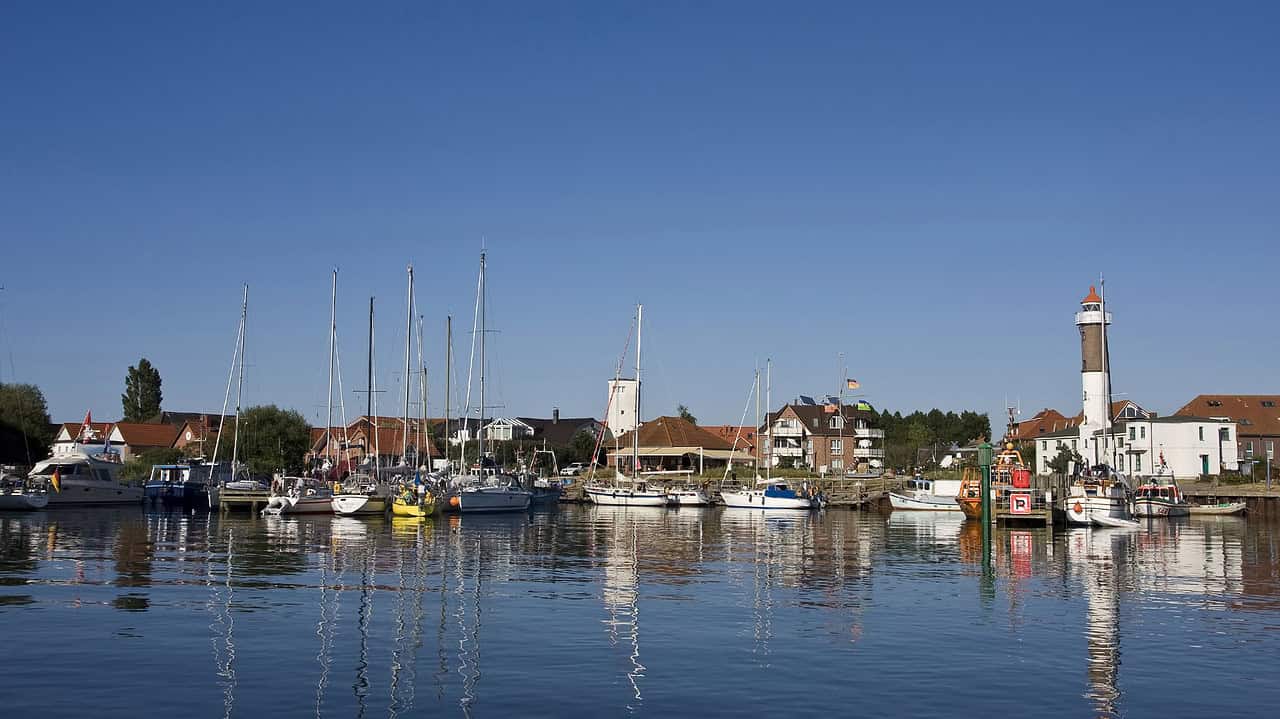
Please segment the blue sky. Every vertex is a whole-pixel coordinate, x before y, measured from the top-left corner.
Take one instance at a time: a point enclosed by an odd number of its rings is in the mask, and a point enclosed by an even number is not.
[[[1116,393],[1167,412],[1201,392],[1277,392],[1275,323],[1280,181],[1278,7],[1269,3],[1078,3],[1056,8],[1027,3],[457,3],[130,3],[27,3],[0,9],[0,138],[2,379],[39,383],[57,420],[118,417],[125,368],[146,355],[163,373],[166,409],[219,409],[244,281],[251,285],[246,403],[277,402],[317,419],[324,411],[329,270],[340,266],[340,349],[348,391],[363,383],[367,297],[379,297],[379,384],[394,393],[400,380],[405,264],[416,263],[435,414],[442,412],[444,315],[455,315],[457,353],[465,364],[479,248],[489,248],[493,388],[508,415],[599,415],[636,301],[645,302],[646,417],[686,404],[705,422],[738,421],[756,363],[773,356],[775,399],[835,389],[839,352],[876,406],[986,410],[999,422],[1005,398],[1071,412],[1080,402],[1078,342],[1071,315],[1100,271],[1107,276]]]

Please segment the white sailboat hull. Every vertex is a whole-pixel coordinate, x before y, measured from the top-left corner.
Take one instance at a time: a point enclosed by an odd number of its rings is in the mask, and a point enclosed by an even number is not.
[[[379,515],[384,514],[388,506],[386,498],[380,496],[361,494],[339,494],[331,497],[331,512],[343,516],[372,515]]]
[[[961,508],[954,497],[945,496],[916,494],[917,495],[905,495],[890,491],[889,496],[891,506],[895,510],[960,512]]]
[[[726,507],[733,508],[765,509],[770,510],[808,510],[813,507],[810,499],[803,497],[786,497],[768,496],[763,490],[750,490],[746,491],[729,491],[720,493]]]
[[[671,499],[673,504],[680,506],[706,506],[710,504],[710,500],[705,493],[700,490],[678,490],[668,494]]]
[[[459,512],[467,513],[486,513],[520,511],[527,510],[531,501],[532,493],[526,489],[506,487],[481,487],[464,489],[457,494]]]
[[[646,491],[638,491],[625,488],[589,488],[585,490],[587,497],[595,504],[609,506],[637,506],[660,507],[669,505],[668,495],[664,492]]]
[[[270,514],[288,515],[297,514],[327,514],[336,512],[330,495],[298,497],[283,495],[277,495],[270,498],[267,507],[264,511]]]

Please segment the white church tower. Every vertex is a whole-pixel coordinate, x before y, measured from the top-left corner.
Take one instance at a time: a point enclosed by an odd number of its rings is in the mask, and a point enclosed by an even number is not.
[[[1110,410],[1109,395],[1109,369],[1107,365],[1104,326],[1111,323],[1111,313],[1104,313],[1102,301],[1094,287],[1090,287],[1090,292],[1081,302],[1082,310],[1075,315],[1075,322],[1081,334],[1083,409],[1083,421],[1079,428],[1082,447],[1080,453],[1091,465],[1104,460],[1097,432],[1108,428],[1111,418],[1107,416]]]

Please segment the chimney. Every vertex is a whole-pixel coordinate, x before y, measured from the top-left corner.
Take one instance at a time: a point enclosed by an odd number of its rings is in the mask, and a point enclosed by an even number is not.
[[[552,424],[557,424],[559,420],[559,411],[558,407],[553,408],[552,417]]]

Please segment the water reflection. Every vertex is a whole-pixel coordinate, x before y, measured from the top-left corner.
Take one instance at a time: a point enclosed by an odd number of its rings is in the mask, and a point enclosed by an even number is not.
[[[977,714],[1045,700],[1049,692],[1066,714],[1118,715],[1168,702],[1151,688],[1150,675],[1187,670],[1185,647],[1195,647],[1197,677],[1227,684],[1241,667],[1279,655],[1280,529],[1256,519],[1157,520],[1134,530],[997,530],[992,537],[992,598],[984,600],[980,527],[947,514],[778,513],[591,507],[499,517],[452,516],[420,521],[316,517],[270,518],[83,510],[0,517],[0,629],[24,657],[43,641],[71,671],[171,662],[205,707],[220,703],[222,716],[284,714],[414,716],[442,710],[463,715],[761,712],[774,707],[744,699],[765,685],[771,698],[793,691],[810,702],[785,705],[800,715],[838,701],[911,714],[938,713],[930,698],[914,691],[922,657],[963,668],[975,661],[1030,663],[1037,681],[1001,687],[1002,699],[968,684],[942,683]],[[55,710],[62,699],[53,681],[35,671],[19,678]],[[140,690],[134,671],[111,676],[112,697]],[[135,636],[164,643],[162,660],[144,643],[102,639]],[[1280,700],[1280,688],[1252,685],[1254,695]],[[76,647],[77,654],[57,653],[59,643]]]

